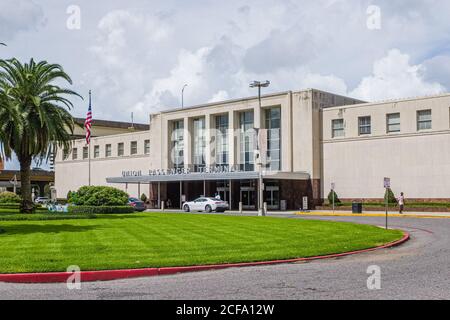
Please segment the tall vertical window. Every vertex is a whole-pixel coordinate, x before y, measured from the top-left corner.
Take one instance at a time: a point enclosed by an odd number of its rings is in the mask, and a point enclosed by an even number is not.
[[[67,160],[69,157],[69,151],[68,150],[64,150],[63,153],[63,160]]]
[[[205,129],[205,118],[197,118],[199,119],[194,119],[193,124],[193,132],[194,136],[193,145],[193,163],[195,172],[200,172],[204,168],[206,164],[205,159],[206,144]]]
[[[78,150],[77,148],[73,148],[72,153],[72,160],[77,160],[78,156]]]
[[[371,118],[370,116],[366,116],[364,117],[359,117],[358,120],[358,131],[359,135],[366,135],[371,134]]]
[[[228,146],[228,130],[229,126],[228,115],[221,115],[216,117],[216,164],[221,166],[225,166],[229,164],[229,160],[228,159],[229,155]]]
[[[267,133],[267,162],[266,167],[273,171],[277,171],[281,170],[281,161],[280,163],[281,155],[281,142],[280,138],[281,130],[281,110],[280,106],[275,108],[267,109],[265,112],[265,118]]]
[[[334,138],[339,137],[343,137],[345,133],[344,130],[344,120],[342,119],[334,119],[336,120],[332,120],[332,137]]]
[[[150,154],[150,140],[145,140],[144,143],[144,154]]]
[[[240,113],[240,169],[243,171],[254,171],[254,144],[255,140],[254,121],[254,115],[253,111],[248,111]]]
[[[112,153],[112,148],[111,144],[107,144],[105,147],[105,157],[111,157]]]
[[[87,159],[89,156],[89,151],[87,146],[85,147],[83,147],[83,159]]]
[[[100,146],[96,145],[95,147],[94,145],[94,158],[99,158],[100,156]]]
[[[135,155],[139,152],[138,151],[137,141],[132,141],[130,144],[130,153],[131,155]]]
[[[430,110],[423,110],[417,112],[417,130],[427,130],[432,129],[432,111]]]
[[[120,157],[120,156],[124,156],[124,143],[118,143],[117,155]]]
[[[172,161],[174,169],[180,169],[184,168],[184,123],[183,119],[178,121],[174,121],[172,124],[171,142],[172,146]]]
[[[387,125],[387,132],[390,133],[400,132],[401,130],[400,117],[400,113],[396,113],[392,114],[388,114],[386,117]]]

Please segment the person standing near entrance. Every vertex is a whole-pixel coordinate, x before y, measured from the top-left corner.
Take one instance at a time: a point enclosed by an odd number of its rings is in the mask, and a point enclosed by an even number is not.
[[[405,193],[401,192],[400,197],[398,199],[399,209],[399,213],[402,214],[403,214],[404,206],[404,194]]]

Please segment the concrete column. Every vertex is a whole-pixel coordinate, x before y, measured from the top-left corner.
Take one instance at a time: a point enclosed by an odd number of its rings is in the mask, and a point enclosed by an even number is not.
[[[236,163],[236,153],[239,151],[236,148],[235,141],[236,141],[235,137],[235,133],[237,133],[236,128],[235,112],[233,111],[229,111],[228,115],[229,129],[228,134],[229,140],[228,145],[229,143],[229,163],[230,167],[234,166]]]
[[[192,164],[192,136],[191,134],[192,130],[191,126],[191,122],[189,118],[184,118],[184,164],[185,168],[190,168]]]
[[[214,159],[212,154],[212,150],[214,150],[214,146],[211,144],[214,131],[214,126],[212,123],[212,115],[207,114],[205,117],[205,139],[206,143],[205,154],[205,161],[207,168],[215,163],[215,159]]]

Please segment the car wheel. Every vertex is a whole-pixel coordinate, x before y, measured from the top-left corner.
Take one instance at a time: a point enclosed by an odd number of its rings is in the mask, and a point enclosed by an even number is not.
[[[212,212],[212,209],[210,205],[206,205],[205,210],[205,212],[210,213]]]
[[[184,207],[183,207],[185,212],[190,212],[190,209],[188,205],[184,205]]]

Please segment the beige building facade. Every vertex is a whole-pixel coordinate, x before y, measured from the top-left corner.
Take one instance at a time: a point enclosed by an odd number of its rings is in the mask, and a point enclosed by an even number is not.
[[[226,101],[152,114],[149,119],[150,129],[144,131],[95,137],[88,148],[83,140],[75,140],[73,151],[66,155],[58,154],[56,164],[56,189],[59,198],[64,198],[67,193],[89,183],[89,170],[92,185],[111,185],[125,190],[132,196],[146,195],[156,208],[164,201],[179,209],[183,202],[192,200],[202,195],[209,196],[219,195],[236,209],[241,203],[245,209],[256,209],[259,202],[258,178],[263,178],[263,198],[270,209],[299,209],[307,196],[309,208],[319,203],[327,196],[331,183],[336,183],[336,191],[341,198],[383,198],[383,177],[391,177],[394,191],[404,191],[406,195],[419,199],[450,199],[450,113],[450,95],[380,103],[369,103],[313,89],[294,92],[286,92],[262,96],[260,109],[257,97]]]

